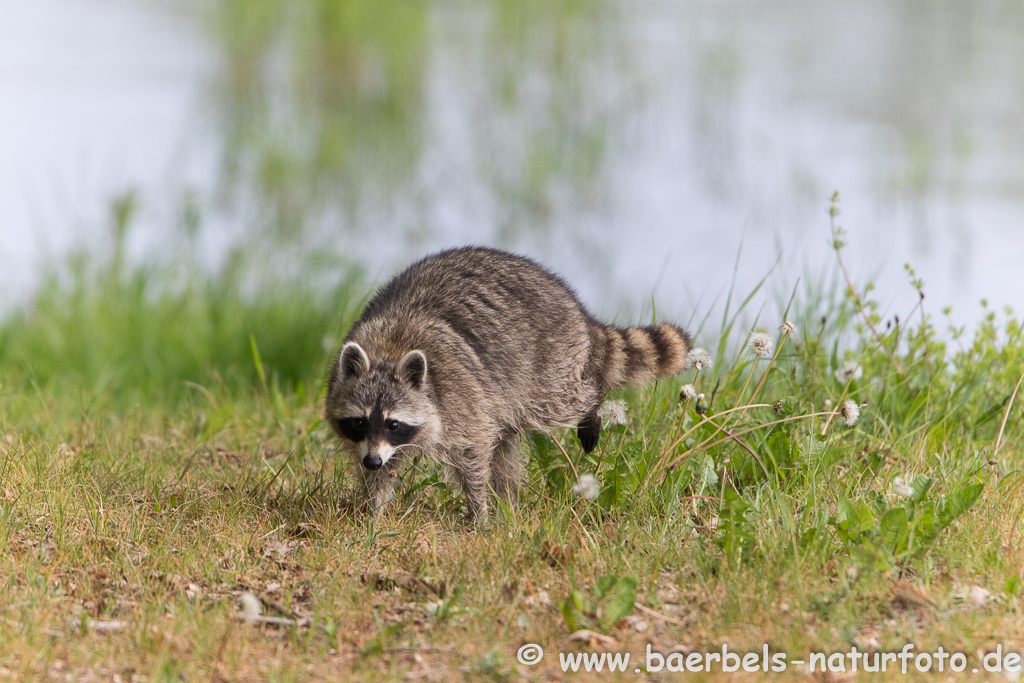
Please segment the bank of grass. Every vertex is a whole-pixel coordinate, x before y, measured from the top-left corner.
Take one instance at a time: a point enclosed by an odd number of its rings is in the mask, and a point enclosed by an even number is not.
[[[304,264],[302,277],[254,277],[253,267],[243,256],[232,260],[217,275],[181,265],[126,266],[116,253],[106,260],[77,255],[50,270],[29,306],[15,310],[0,321],[0,385],[14,404],[53,396],[79,405],[97,403],[118,412],[133,406],[171,410],[185,403],[188,394],[213,392],[224,397],[246,396],[257,386],[312,400],[318,391],[327,362],[343,332],[356,317],[369,291],[358,268],[329,259],[310,259]]]
[[[376,526],[355,508],[353,475],[340,460],[318,411],[320,377],[332,344],[370,290],[355,278],[327,295],[285,283],[247,295],[239,277],[192,275],[178,287],[156,271],[129,270],[115,260],[46,284],[32,305],[0,324],[0,586],[0,676],[102,680],[465,680],[561,677],[558,654],[583,650],[632,652],[627,674],[591,673],[593,680],[636,679],[647,646],[667,652],[771,650],[804,660],[809,652],[898,651],[909,641],[920,651],[962,651],[981,669],[980,656],[1001,644],[1004,652],[1024,643],[1019,611],[1020,397],[1014,393],[1024,369],[1021,324],[1011,315],[989,314],[971,339],[949,348],[922,309],[898,323],[880,318],[865,290],[789,309],[796,329],[776,331],[787,316],[759,322],[774,346],[765,358],[748,351],[736,310],[724,317],[714,367],[612,398],[626,402],[624,423],[607,426],[599,449],[585,457],[570,431],[524,439],[530,477],[518,505],[498,509],[489,527],[475,530],[463,520],[462,501],[434,466],[422,462],[404,473],[398,501]],[[290,621],[250,624],[236,618],[244,591],[259,597],[263,615]],[[546,658],[532,668],[518,663],[515,654],[526,643],[542,644]],[[587,501],[572,489],[583,474],[597,475],[598,496]],[[704,398],[679,401],[680,386],[689,382]],[[857,420],[838,411],[847,400],[859,407]],[[785,675],[804,677],[806,669],[794,664]]]

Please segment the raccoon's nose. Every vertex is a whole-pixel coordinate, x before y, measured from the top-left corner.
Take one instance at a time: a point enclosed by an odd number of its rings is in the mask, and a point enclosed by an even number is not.
[[[381,468],[383,464],[381,457],[376,454],[367,454],[363,459],[363,464],[366,469],[371,470],[377,470]]]

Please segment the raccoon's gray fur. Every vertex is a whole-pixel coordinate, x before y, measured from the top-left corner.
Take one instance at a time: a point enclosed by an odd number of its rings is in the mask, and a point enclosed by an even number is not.
[[[474,517],[481,518],[488,509],[489,488],[505,500],[515,494],[525,468],[515,445],[519,432],[577,426],[581,443],[588,452],[596,446],[602,429],[598,412],[604,392],[681,373],[692,343],[684,329],[668,324],[622,328],[604,325],[589,314],[564,282],[529,259],[494,249],[469,247],[441,252],[416,262],[377,292],[349,333],[329,375],[324,414],[352,455],[357,455],[369,500],[377,511],[392,498],[397,465],[406,453],[420,453],[443,462],[453,471]]]

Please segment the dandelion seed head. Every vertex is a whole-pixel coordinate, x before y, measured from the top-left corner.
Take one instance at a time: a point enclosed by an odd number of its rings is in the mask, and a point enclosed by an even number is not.
[[[686,369],[696,368],[698,370],[709,369],[713,367],[713,360],[705,349],[699,347],[693,349],[688,353],[685,364]]]
[[[591,474],[585,474],[580,476],[577,484],[573,486],[572,491],[587,500],[593,500],[600,494],[600,486],[596,478]]]
[[[913,494],[913,490],[906,482],[904,478],[897,476],[892,483],[892,491],[898,496],[903,497],[907,497]]]
[[[688,400],[692,400],[697,398],[697,393],[695,388],[693,384],[686,384],[681,387],[680,394],[681,399]]]
[[[840,410],[841,414],[844,419],[847,426],[852,427],[857,423],[860,415],[860,407],[854,400],[847,400],[842,403]]]
[[[795,331],[795,325],[791,321],[787,320],[778,328],[782,333],[792,335]]]
[[[623,425],[627,424],[627,406],[624,400],[609,400],[603,402],[598,412],[600,418],[605,426]]]
[[[246,591],[241,594],[239,598],[242,613],[246,621],[251,623],[255,621],[261,616],[262,608],[260,600],[251,592]]]
[[[986,589],[975,585],[970,588],[968,592],[968,602],[973,605],[984,605],[992,600],[991,592]]]
[[[863,371],[858,361],[849,360],[844,362],[835,372],[835,376],[838,382],[845,384],[850,381],[860,379],[863,375]]]
[[[748,340],[748,347],[751,352],[757,356],[762,358],[771,356],[774,349],[774,340],[768,335],[764,333],[752,333]]]

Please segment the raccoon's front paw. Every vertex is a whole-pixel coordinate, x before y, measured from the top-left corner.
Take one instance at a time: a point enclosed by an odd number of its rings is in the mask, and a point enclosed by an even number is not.
[[[365,503],[372,518],[376,521],[382,516],[385,510],[395,498],[394,479],[387,474],[374,473],[365,479]]]
[[[578,426],[577,431],[578,438],[585,453],[590,453],[596,448],[599,442],[601,431],[601,418],[595,413],[591,413],[585,417]]]

